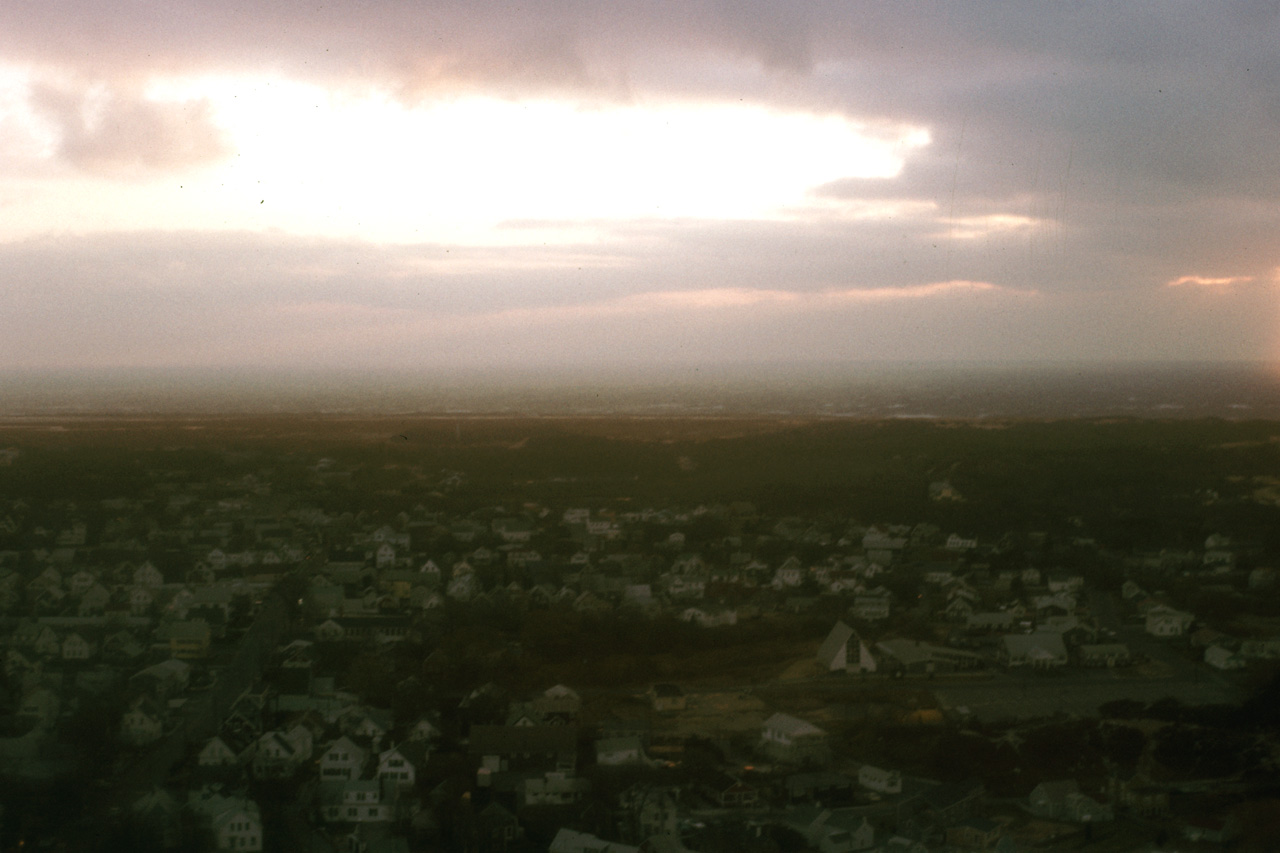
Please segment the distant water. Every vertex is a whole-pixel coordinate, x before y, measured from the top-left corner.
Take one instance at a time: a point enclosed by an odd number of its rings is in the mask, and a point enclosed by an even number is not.
[[[644,371],[571,370],[429,373],[354,371],[150,370],[33,371],[0,373],[0,417],[178,414],[266,414],[270,413],[391,414],[726,416],[752,415],[853,418],[1035,418],[1098,417],[1280,419],[1280,368],[1258,364],[1054,365],[829,364],[698,367]]]

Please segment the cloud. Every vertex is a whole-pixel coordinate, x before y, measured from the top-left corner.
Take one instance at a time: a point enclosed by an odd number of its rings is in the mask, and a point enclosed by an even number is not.
[[[1189,285],[1199,287],[1211,288],[1228,287],[1235,284],[1250,282],[1254,280],[1253,276],[1208,277],[1196,275],[1184,275],[1166,282],[1168,287],[1179,287]]]
[[[171,103],[157,102],[103,87],[94,87],[87,91],[43,83],[32,87],[31,102],[35,112],[53,125],[58,157],[86,172],[114,175],[145,171],[174,171],[215,162],[232,153],[222,130],[214,123],[209,102],[199,100]]]

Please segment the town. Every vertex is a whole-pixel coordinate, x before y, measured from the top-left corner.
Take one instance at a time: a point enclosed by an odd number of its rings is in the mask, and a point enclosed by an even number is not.
[[[2,849],[425,851],[593,853],[755,851],[1263,850],[1279,834],[1280,564],[1276,446],[1266,424],[1073,424],[1047,436],[1041,424],[602,423],[575,427],[494,419],[342,423],[35,421],[0,428],[0,785]],[[1022,501],[1005,484],[1019,478],[1039,480]]]

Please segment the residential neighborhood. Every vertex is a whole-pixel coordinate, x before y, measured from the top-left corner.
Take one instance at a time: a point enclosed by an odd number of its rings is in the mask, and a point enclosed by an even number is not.
[[[9,798],[0,818],[5,848],[51,843],[71,832],[118,849],[382,851],[1018,851],[1226,844],[1260,831],[1275,778],[1274,704],[1263,705],[1280,653],[1276,573],[1262,544],[1218,530],[1195,549],[1120,550],[1100,544],[1082,525],[1070,539],[1012,527],[993,538],[915,518],[857,518],[830,513],[772,515],[748,500],[634,507],[627,501],[531,501],[515,483],[499,503],[468,493],[469,471],[260,450],[150,461],[119,490],[71,499],[40,489],[0,494],[0,615],[4,660],[0,773]],[[84,786],[79,811],[60,820],[33,806],[69,784]],[[967,499],[952,486],[922,485],[921,498],[948,508]],[[7,471],[22,471],[29,450],[14,447]],[[196,476],[195,461],[219,473]]]

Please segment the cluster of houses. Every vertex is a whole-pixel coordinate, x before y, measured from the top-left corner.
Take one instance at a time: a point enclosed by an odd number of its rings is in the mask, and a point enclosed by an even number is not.
[[[481,850],[517,849],[527,838],[526,815],[550,808],[567,815],[597,798],[598,773],[630,773],[639,780],[609,802],[608,831],[567,820],[552,850],[684,850],[688,826],[708,809],[749,812],[762,833],[784,826],[817,850],[1015,849],[1004,826],[983,815],[981,784],[945,785],[843,760],[821,726],[780,712],[764,721],[750,757],[776,768],[768,775],[726,760],[691,779],[669,777],[682,746],[655,739],[651,718],[584,720],[582,696],[563,684],[517,700],[488,684],[449,707],[422,708],[409,717],[370,705],[321,669],[318,649],[338,646],[383,647],[418,639],[417,626],[432,611],[484,606],[674,617],[710,630],[762,616],[838,612],[839,619],[817,654],[824,670],[884,675],[939,675],[992,665],[1033,669],[1128,666],[1136,656],[1087,613],[1083,575],[1058,569],[1031,535],[984,543],[925,524],[873,526],[798,518],[767,518],[749,504],[638,510],[521,505],[454,514],[417,505],[390,518],[321,509],[314,491],[350,479],[351,468],[324,458],[312,464],[306,492],[280,493],[265,470],[209,483],[158,470],[144,495],[104,499],[92,507],[9,499],[0,505],[0,605],[4,658],[0,763],[7,778],[28,780],[64,777],[72,766],[58,746],[76,710],[106,696],[120,701],[107,733],[127,760],[185,733],[195,699],[215,681],[268,592],[287,576],[304,578],[297,635],[276,648],[271,669],[218,713],[214,733],[189,746],[184,784],[161,778],[132,804],[132,815],[171,847],[192,815],[220,849],[263,850],[263,807],[246,792],[264,784],[287,785],[308,824],[353,850],[401,849],[413,837],[462,838]],[[1169,555],[1131,555],[1120,600],[1149,636],[1202,648],[1204,664],[1226,670],[1280,655],[1280,638],[1233,636],[1199,625],[1194,614],[1140,585]],[[1141,792],[1112,791],[1105,806],[1066,782],[1031,795],[1028,812],[1074,823],[1107,820],[1111,808],[1144,808]],[[1234,579],[1236,551],[1225,537],[1211,537],[1202,553],[1173,561],[1216,584]],[[686,698],[678,685],[658,684],[649,693],[649,715],[680,715]],[[993,568],[993,556],[1038,550],[1040,557],[1017,569]],[[430,475],[438,496],[465,485],[465,473]],[[1275,584],[1275,572],[1252,570],[1249,589]],[[1100,549],[1083,539],[1072,546],[1102,560]],[[936,501],[959,499],[950,487],[933,489]]]

